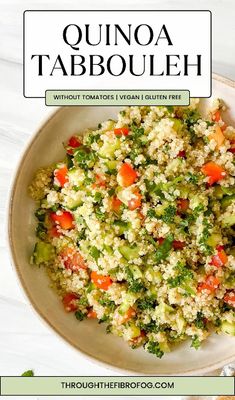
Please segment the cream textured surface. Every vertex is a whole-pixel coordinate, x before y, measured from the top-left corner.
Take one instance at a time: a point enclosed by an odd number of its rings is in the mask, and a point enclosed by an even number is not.
[[[1,39],[0,54],[0,91],[1,95],[0,118],[0,147],[1,151],[0,164],[0,261],[0,375],[20,375],[25,369],[34,368],[36,375],[116,375],[115,373],[93,364],[86,360],[63,342],[48,329],[35,315],[18,285],[15,274],[10,264],[10,260],[6,243],[6,207],[8,191],[15,167],[25,145],[42,120],[48,116],[53,110],[44,106],[43,99],[24,99],[22,92],[22,14],[25,9],[81,9],[114,8],[139,9],[143,8],[143,2],[136,0],[122,0],[116,2],[110,0],[103,1],[89,0],[77,2],[73,0],[63,1],[48,0],[43,1],[11,0],[0,0],[0,35]],[[235,58],[234,54],[235,32],[234,18],[235,12],[235,4],[233,0],[208,0],[205,5],[205,1],[197,0],[196,9],[210,9],[213,14],[213,71],[235,80]],[[177,1],[170,1],[148,0],[144,2],[144,8],[165,9],[195,9],[195,2],[191,0]]]

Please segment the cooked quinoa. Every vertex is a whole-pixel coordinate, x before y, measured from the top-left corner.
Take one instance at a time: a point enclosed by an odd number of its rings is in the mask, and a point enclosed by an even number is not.
[[[66,151],[65,159],[58,164],[38,170],[30,187],[30,194],[37,203],[36,215],[38,222],[36,232],[37,240],[31,262],[45,267],[66,311],[74,314],[78,321],[88,318],[95,318],[99,323],[106,322],[107,332],[120,336],[133,348],[143,346],[145,350],[161,358],[165,352],[171,351],[175,343],[191,338],[191,347],[198,349],[203,341],[213,332],[235,335],[235,249],[234,245],[235,219],[235,129],[223,122],[225,108],[221,101],[216,100],[205,118],[201,116],[198,107],[200,101],[194,100],[189,107],[128,107],[118,113],[117,120],[104,121],[94,130],[88,130],[82,134],[72,136],[64,146]]]

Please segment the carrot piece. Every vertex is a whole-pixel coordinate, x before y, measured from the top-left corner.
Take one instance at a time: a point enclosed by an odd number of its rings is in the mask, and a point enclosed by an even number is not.
[[[120,128],[115,128],[114,131],[115,135],[119,136],[122,135],[127,136],[129,132],[129,129],[127,127],[124,127]]]
[[[129,307],[127,311],[126,311],[122,316],[117,309],[114,315],[115,320],[116,319],[118,324],[120,325],[125,323],[135,316],[136,314],[136,312],[133,307]]]
[[[135,310],[131,307],[130,307],[123,316],[120,317],[119,322],[121,324],[125,323],[135,316],[136,314]]]
[[[112,199],[111,204],[111,209],[116,212],[119,212],[120,211],[120,207],[122,204],[122,203],[118,198],[114,196]]]
[[[209,293],[209,294],[214,292],[218,287],[220,283],[220,280],[216,277],[214,275],[211,275],[207,276],[204,282],[199,283],[198,287],[198,291],[200,292],[205,291]]]
[[[227,255],[224,250],[222,246],[217,246],[217,254],[213,256],[210,264],[215,266],[219,268],[220,267],[224,266],[227,263],[228,259]]]
[[[216,122],[219,122],[221,119],[221,115],[220,110],[215,111],[212,115],[212,120]]]
[[[92,308],[88,311],[87,316],[88,318],[92,319],[96,319],[97,318],[97,314]]]
[[[73,216],[70,212],[66,211],[58,211],[56,212],[52,212],[50,215],[52,220],[63,229],[67,230],[68,229],[72,229],[74,226],[74,221]]]
[[[202,173],[209,178],[208,181],[209,185],[214,185],[212,184],[222,179],[226,176],[226,173],[224,169],[219,165],[214,162],[211,161],[203,165],[203,166],[201,169]]]
[[[123,163],[117,175],[117,180],[121,187],[127,187],[133,184],[135,181],[137,177],[137,173],[132,166],[128,163]]]
[[[100,289],[107,290],[112,283],[110,276],[106,276],[99,274],[95,271],[92,271],[91,274],[91,280],[94,284],[94,285]]]
[[[66,165],[63,165],[63,166],[54,170],[55,184],[59,186],[64,187],[64,186],[68,181],[68,175],[67,177],[68,170]]]

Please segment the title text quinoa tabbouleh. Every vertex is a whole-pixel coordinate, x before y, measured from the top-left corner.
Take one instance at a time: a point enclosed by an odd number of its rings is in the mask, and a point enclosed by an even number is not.
[[[206,118],[202,118],[198,110],[198,100],[192,100],[190,107],[128,107],[118,114],[117,121],[109,120],[102,123],[94,130],[88,130],[81,136],[74,134],[65,145],[66,156],[63,162],[38,170],[29,189],[31,197],[37,202],[37,240],[32,259],[33,264],[45,266],[53,285],[57,290],[66,311],[74,313],[77,319],[94,318],[107,324],[107,332],[120,336],[133,347],[144,346],[145,350],[161,358],[175,343],[191,338],[191,347],[197,349],[213,330],[235,336],[235,246],[234,242],[235,222],[235,129],[223,122],[225,107],[221,101],[215,100]]]

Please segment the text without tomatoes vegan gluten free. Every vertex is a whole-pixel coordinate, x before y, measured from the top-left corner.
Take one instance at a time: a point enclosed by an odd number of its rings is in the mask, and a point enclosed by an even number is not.
[[[39,222],[36,230],[37,240],[32,258],[33,264],[45,266],[67,312],[72,312],[78,320],[90,318],[107,323],[107,332],[120,336],[134,348],[143,345],[148,352],[160,357],[166,352],[170,351],[175,343],[191,338],[191,346],[197,349],[212,331],[235,335],[235,251],[234,242],[235,210],[235,129],[223,122],[224,105],[217,99],[205,119],[200,115],[197,100],[193,100],[189,107],[128,107],[119,113],[117,121],[109,120],[100,124],[96,130],[88,130],[82,135],[73,135],[66,144],[66,156],[62,163],[38,170],[29,189],[31,196],[39,204],[35,214]]]

